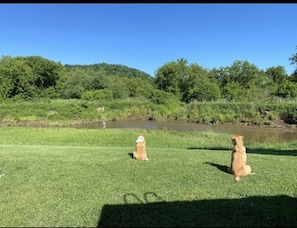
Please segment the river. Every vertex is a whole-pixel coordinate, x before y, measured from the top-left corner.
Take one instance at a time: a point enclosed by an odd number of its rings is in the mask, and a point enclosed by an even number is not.
[[[268,142],[266,141],[281,142],[286,142],[297,141],[297,129],[292,126],[288,127],[284,126],[280,127],[262,126],[250,126],[230,124],[219,124],[215,125],[209,124],[205,124],[191,123],[183,121],[167,121],[163,122],[139,120],[120,120],[116,121],[108,121],[106,124],[106,128],[139,129],[155,129],[187,131],[202,131],[220,133],[237,134],[244,135],[245,141]],[[74,125],[73,127],[77,128],[100,129],[102,128],[102,122],[96,122],[98,123],[93,123]]]

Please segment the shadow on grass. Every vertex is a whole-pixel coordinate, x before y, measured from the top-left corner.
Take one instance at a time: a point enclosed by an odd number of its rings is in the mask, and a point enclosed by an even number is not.
[[[293,150],[280,150],[270,149],[254,148],[247,148],[247,153],[254,154],[263,154],[278,155],[282,155],[297,156],[297,148]]]
[[[124,200],[125,204],[128,204],[136,201],[137,202],[142,203],[159,202],[165,202],[162,198],[155,193],[153,192],[147,192],[145,193],[144,194],[144,201],[143,201],[136,195],[132,193],[125,194],[124,196]]]
[[[254,148],[250,148],[246,147],[246,152],[252,154],[262,154],[279,155],[284,155],[293,156],[297,156],[297,147],[296,149],[288,150],[280,150],[272,149]],[[221,147],[223,148],[218,147],[208,148],[190,147],[189,147],[186,149],[193,150],[212,150],[229,151],[231,156],[232,150],[233,149],[228,149]]]
[[[213,166],[222,171],[231,175],[228,171],[228,169],[229,167],[225,165],[222,165],[214,163],[209,162],[205,162],[202,164],[209,164]]]
[[[231,152],[232,150],[231,148],[221,147],[208,147],[210,148],[205,147],[207,148],[203,147],[205,148],[199,147],[189,147],[185,149],[194,150],[217,150],[224,151],[222,150],[229,151]]]
[[[236,199],[220,199],[208,200],[186,201],[163,202],[143,203],[140,199],[140,203],[136,203],[117,205],[104,205],[101,212],[98,222],[97,227],[250,227],[297,227],[297,199],[284,195],[277,196],[259,196]],[[134,193],[129,195],[135,197]]]

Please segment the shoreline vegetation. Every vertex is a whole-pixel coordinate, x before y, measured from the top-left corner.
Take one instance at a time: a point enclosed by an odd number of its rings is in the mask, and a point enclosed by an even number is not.
[[[0,103],[0,126],[40,126],[44,127],[49,126],[68,126],[82,124],[101,122],[103,119],[107,121],[128,120],[172,121],[175,120],[203,124],[229,124],[244,125],[278,127],[295,129],[297,122],[295,118],[297,114],[295,102],[279,102],[269,103],[261,102],[257,103],[251,102],[230,102],[226,101],[208,102],[192,102],[188,104],[178,103],[168,103],[161,105],[157,105],[145,99],[130,99],[109,101],[86,101],[78,99],[58,100],[51,100],[49,99],[31,102],[29,101],[8,101]]]

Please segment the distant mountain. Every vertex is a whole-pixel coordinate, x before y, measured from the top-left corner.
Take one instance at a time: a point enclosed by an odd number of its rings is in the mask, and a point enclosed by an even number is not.
[[[65,64],[64,66],[68,72],[72,69],[77,68],[93,70],[95,72],[100,71],[100,72],[104,71],[107,77],[108,76],[116,76],[132,78],[142,78],[140,79],[146,80],[152,83],[154,81],[154,77],[153,77],[146,73],[137,69],[131,68],[123,65],[117,64],[98,63],[100,64],[79,65],[73,65]]]

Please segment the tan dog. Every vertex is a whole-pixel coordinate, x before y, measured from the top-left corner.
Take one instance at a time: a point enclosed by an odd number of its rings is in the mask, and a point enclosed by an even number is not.
[[[146,149],[145,140],[144,136],[141,135],[137,138],[136,143],[136,147],[134,152],[133,153],[133,158],[135,158],[137,160],[143,160],[148,161],[147,155],[146,153]]]
[[[250,175],[254,174],[256,174],[251,172],[251,167],[248,165],[246,165],[247,157],[246,153],[246,149],[243,144],[243,141],[244,137],[240,135],[236,135],[232,137],[233,149],[231,159],[231,167],[228,169],[230,173],[234,175],[234,179],[237,181],[239,181],[242,176]]]

